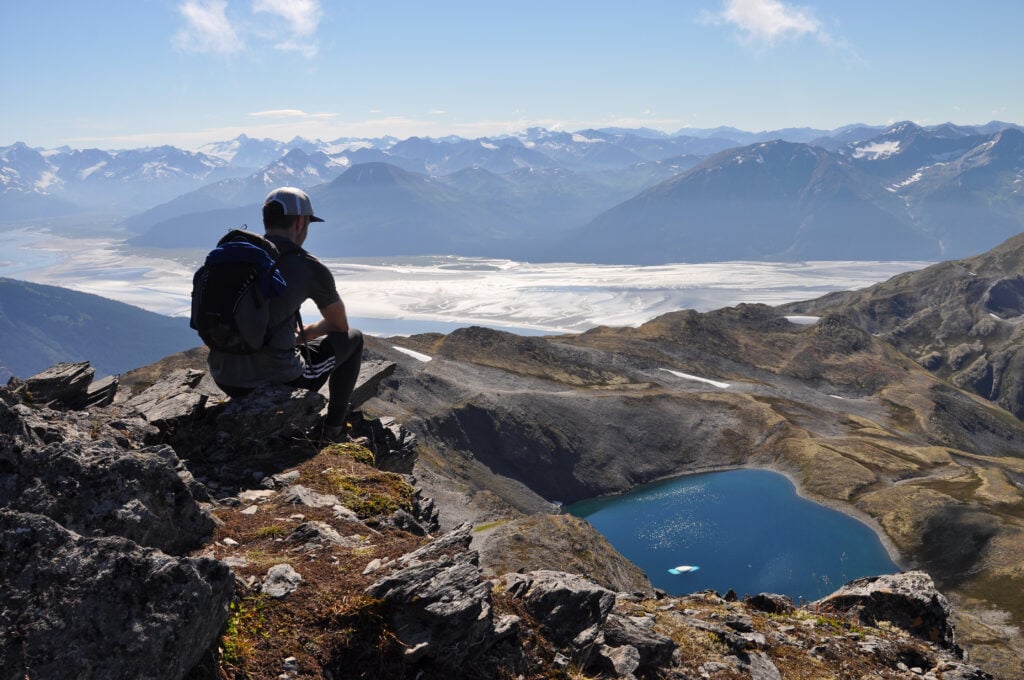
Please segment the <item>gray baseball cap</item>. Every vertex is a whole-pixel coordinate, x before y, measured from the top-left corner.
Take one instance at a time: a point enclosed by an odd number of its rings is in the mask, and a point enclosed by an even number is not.
[[[300,189],[292,187],[280,187],[270,192],[264,200],[264,208],[273,203],[279,204],[283,210],[283,214],[289,216],[310,216],[312,222],[324,222],[322,218],[314,216],[312,205],[309,196]]]

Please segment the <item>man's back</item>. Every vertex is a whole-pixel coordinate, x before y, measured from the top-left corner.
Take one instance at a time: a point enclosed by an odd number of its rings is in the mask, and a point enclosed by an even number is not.
[[[271,335],[265,347],[255,353],[246,355],[232,354],[211,350],[208,362],[212,377],[219,383],[242,388],[253,388],[264,384],[287,383],[302,375],[303,364],[296,352],[296,316],[305,300],[312,299],[320,309],[340,299],[330,272],[321,262],[302,248],[286,238],[270,234],[266,237],[280,250],[278,266],[287,284],[283,292],[269,300]]]

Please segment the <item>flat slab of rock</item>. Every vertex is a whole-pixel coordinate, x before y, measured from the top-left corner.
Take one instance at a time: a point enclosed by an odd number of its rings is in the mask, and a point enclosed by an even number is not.
[[[230,400],[215,419],[217,429],[228,434],[236,442],[253,442],[257,447],[262,442],[299,435],[308,431],[316,424],[320,413],[327,401],[320,393],[279,385],[258,388],[245,397]]]
[[[20,393],[33,404],[52,404],[73,409],[83,407],[88,402],[87,394],[95,373],[88,361],[75,363],[59,363],[25,380]]]
[[[126,405],[137,410],[151,423],[158,426],[183,419],[195,419],[201,415],[208,397],[194,389],[205,374],[201,371],[183,369],[174,372],[164,379],[127,401]]]
[[[378,360],[363,361],[360,367],[360,372],[350,400],[351,407],[356,409],[376,394],[381,383],[395,371],[397,365],[395,362]]]

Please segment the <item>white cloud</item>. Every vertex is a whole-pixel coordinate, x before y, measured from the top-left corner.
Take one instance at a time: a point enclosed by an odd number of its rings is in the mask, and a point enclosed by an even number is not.
[[[226,0],[188,0],[177,6],[187,25],[174,36],[173,43],[182,50],[206,53],[233,54],[244,49],[244,44],[226,14],[227,4]]]
[[[296,109],[278,109],[255,112],[250,112],[248,115],[252,117],[261,118],[296,119],[307,120],[313,120],[333,118],[336,114],[330,113],[308,113],[302,110]]]
[[[271,31],[283,37],[275,44],[275,48],[282,51],[297,52],[309,58],[316,55],[318,47],[314,39],[322,16],[322,11],[319,0],[255,0],[252,7],[254,13],[266,13],[278,16],[285,21],[280,31]]]
[[[837,42],[824,28],[810,9],[787,4],[778,0],[726,0],[722,11],[710,18],[713,23],[728,24],[736,27],[747,41],[770,46],[782,41],[807,36],[813,37],[823,44],[832,45]]]

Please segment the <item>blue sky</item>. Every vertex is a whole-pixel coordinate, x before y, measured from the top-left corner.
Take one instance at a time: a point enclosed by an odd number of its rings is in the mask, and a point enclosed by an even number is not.
[[[214,0],[0,0],[4,39],[0,43],[0,146],[22,141],[34,146],[122,148],[171,144],[187,148],[244,134],[274,139],[457,135],[472,137],[513,132],[535,125],[570,130],[601,126],[650,127],[666,131],[727,125],[753,131],[804,126],[828,129],[851,123],[881,124],[908,119],[924,124],[1005,121],[1024,124],[1024,1],[980,0],[971,3],[940,0],[687,0],[615,2],[588,0],[493,2],[480,1]]]

